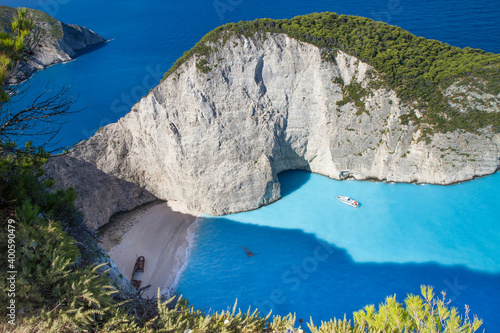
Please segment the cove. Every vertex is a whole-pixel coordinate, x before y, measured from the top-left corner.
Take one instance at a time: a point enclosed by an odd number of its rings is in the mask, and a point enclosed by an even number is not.
[[[450,186],[401,184],[349,181],[340,182],[303,171],[292,171],[279,174],[284,198],[273,204],[254,211],[219,217],[206,216],[197,229],[187,267],[180,277],[176,292],[184,295],[196,308],[218,311],[231,307],[236,299],[243,310],[258,307],[263,312],[284,315],[291,312],[307,321],[311,316],[315,322],[350,314],[368,304],[379,304],[387,296],[395,294],[400,302],[408,293],[419,294],[419,287],[423,284],[435,286],[435,292],[445,291],[450,302],[463,313],[466,305],[485,322],[483,326],[487,332],[500,326],[500,306],[498,300],[500,293],[500,209],[496,203],[500,198],[500,174]],[[361,202],[361,207],[356,209],[341,203],[334,197],[338,194],[350,196]],[[243,245],[254,253],[254,257],[247,257]]]
[[[400,302],[408,292],[418,293],[420,284],[434,284],[436,291],[445,290],[453,305],[463,311],[464,304],[470,305],[472,312],[484,319],[486,332],[495,332],[500,326],[500,289],[498,240],[500,176],[496,175],[449,187],[347,182],[337,183],[327,180],[311,187],[320,176],[300,172],[281,175],[285,198],[273,205],[251,212],[214,219],[207,217],[198,229],[190,263],[179,283],[179,289],[198,309],[227,309],[237,297],[241,308],[260,306],[265,310],[273,308],[275,314],[296,313],[307,321],[309,314],[316,321],[347,315],[369,303],[380,303],[386,295],[396,294]],[[417,35],[440,40],[461,47],[476,47],[491,52],[500,52],[500,20],[498,0],[462,1],[400,1],[384,0],[366,1],[292,0],[283,5],[282,1],[169,1],[159,0],[135,1],[109,1],[25,0],[21,5],[44,10],[65,22],[87,26],[111,41],[101,48],[81,56],[75,61],[50,67],[32,77],[29,96],[36,97],[46,86],[55,91],[70,84],[72,95],[80,97],[75,108],[84,110],[68,119],[58,138],[62,146],[71,145],[92,135],[101,127],[124,116],[137,101],[159,82],[172,63],[209,31],[224,23],[268,17],[277,19],[324,11],[364,16],[400,26]],[[358,211],[341,204],[333,196],[340,193],[354,197],[363,204]],[[224,12],[217,11],[214,3],[233,4]],[[20,6],[19,0],[1,0],[1,5]],[[245,246],[255,253],[254,257],[247,257],[241,246]],[[319,245],[325,245],[333,252],[316,251]]]

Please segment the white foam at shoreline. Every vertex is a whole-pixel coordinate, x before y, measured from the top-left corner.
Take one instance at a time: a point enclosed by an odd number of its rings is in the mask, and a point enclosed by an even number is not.
[[[170,276],[161,293],[163,295],[164,295],[171,291],[175,291],[177,287],[180,278],[187,267],[189,262],[191,251],[195,243],[196,238],[195,236],[198,227],[206,217],[200,215],[196,219],[187,229],[186,242],[187,247],[179,247],[176,252],[176,265],[173,271],[173,282]]]

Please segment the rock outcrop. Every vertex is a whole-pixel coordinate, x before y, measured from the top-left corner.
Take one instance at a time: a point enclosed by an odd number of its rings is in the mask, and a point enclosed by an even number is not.
[[[97,168],[94,164],[68,156],[58,156],[51,158],[50,162],[45,165],[46,173],[45,177],[49,175],[56,177],[58,187],[63,188],[73,187],[78,195],[75,205],[77,209],[84,213],[84,219],[85,223],[92,231],[96,231],[100,227],[108,222],[110,217],[117,212],[128,211],[133,209],[145,203],[158,200],[155,196],[143,188],[135,184],[105,173]]]
[[[43,38],[35,49],[34,55],[30,57],[22,69],[27,77],[31,76],[36,71],[41,70],[58,63],[67,62],[75,59],[78,51],[85,49],[90,46],[104,42],[106,40],[100,35],[87,28],[76,25],[72,25],[59,22],[64,35],[61,39],[57,39],[50,37]]]
[[[85,161],[108,175],[141,186],[160,199],[175,199],[185,202],[190,208],[217,215],[249,210],[280,199],[279,172],[291,169],[303,169],[337,179],[341,171],[348,170],[355,179],[442,184],[454,183],[493,173],[498,169],[500,153],[500,134],[486,130],[481,133],[456,132],[431,134],[426,140],[416,125],[402,125],[400,118],[411,107],[402,103],[393,91],[383,88],[371,88],[370,82],[377,80],[378,74],[371,66],[341,51],[336,52],[335,61],[324,61],[320,48],[277,33],[268,33],[259,37],[233,36],[219,45],[202,63],[199,56],[193,56],[133,107],[131,112],[117,122],[103,128],[91,138],[54,164],[69,159]],[[368,91],[361,104],[347,101],[345,87],[353,82]],[[95,200],[104,202],[102,185],[96,183]],[[78,185],[80,180],[75,178],[66,180],[65,185]],[[492,96],[498,103],[500,96]],[[51,173],[57,179],[58,172]]]
[[[30,56],[26,62],[21,65],[21,70],[22,76],[18,76],[20,80],[30,77],[36,71],[45,69],[49,66],[59,63],[71,61],[77,56],[77,52],[93,45],[99,44],[105,41],[102,36],[87,28],[72,24],[63,23],[43,12],[38,10],[29,9],[28,12],[35,24],[35,28],[37,36],[39,35],[39,41],[34,49],[34,54]],[[10,23],[17,13],[17,9],[5,6],[0,6],[0,29],[3,31],[10,31]]]

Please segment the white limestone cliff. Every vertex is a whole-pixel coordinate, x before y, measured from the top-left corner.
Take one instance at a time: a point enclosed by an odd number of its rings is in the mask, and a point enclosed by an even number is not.
[[[486,130],[480,134],[457,132],[433,135],[427,143],[416,126],[401,125],[400,116],[408,111],[393,91],[384,88],[372,89],[367,85],[377,76],[372,67],[341,51],[337,52],[335,62],[323,61],[320,48],[283,35],[268,33],[265,38],[232,37],[207,58],[209,70],[206,74],[197,67],[199,59],[194,55],[132,108],[131,112],[117,122],[103,128],[91,138],[73,150],[70,157],[87,162],[107,174],[142,187],[158,198],[181,200],[192,209],[218,215],[248,210],[270,203],[280,198],[279,172],[291,169],[304,169],[338,179],[341,171],[348,170],[355,179],[444,184],[454,183],[493,173],[498,169],[500,153],[500,135]],[[351,103],[336,105],[343,99],[342,86],[354,80],[371,92],[363,100],[366,113]],[[109,214],[103,214],[95,225],[105,224]],[[59,157],[50,162],[56,164],[69,157]],[[82,207],[88,198],[80,197]],[[500,96],[492,96],[498,103]],[[65,185],[73,184],[70,178]],[[57,172],[50,174],[57,178]]]

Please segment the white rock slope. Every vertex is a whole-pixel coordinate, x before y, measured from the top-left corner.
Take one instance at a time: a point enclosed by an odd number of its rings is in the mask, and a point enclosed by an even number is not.
[[[105,40],[102,36],[87,28],[71,24],[67,24],[60,22],[63,33],[63,37],[59,39],[53,38],[44,38],[35,50],[35,54],[29,59],[27,70],[30,74],[38,70],[41,70],[54,64],[73,60],[76,56],[78,51],[82,50],[90,46],[104,42]]]
[[[208,65],[212,70],[205,74],[196,67],[198,57],[191,58],[133,107],[132,111],[116,123],[105,127],[72,153],[73,157],[92,163],[105,173],[142,186],[159,198],[182,200],[192,209],[214,214],[224,214],[257,208],[280,198],[280,185],[277,178],[279,172],[290,169],[305,169],[336,179],[342,170],[349,170],[356,179],[373,179],[394,182],[411,182],[448,184],[495,172],[498,168],[500,136],[496,134],[477,135],[468,133],[435,134],[429,143],[417,139],[421,136],[417,128],[401,125],[399,117],[407,111],[393,92],[382,88],[371,92],[363,101],[367,112],[362,112],[351,102],[340,107],[336,104],[343,99],[342,86],[354,80],[365,87],[376,74],[370,66],[340,51],[336,54],[336,62],[323,62],[320,49],[282,34],[267,34],[266,38],[233,37],[208,58]]]

